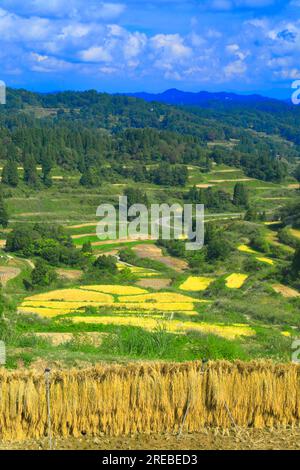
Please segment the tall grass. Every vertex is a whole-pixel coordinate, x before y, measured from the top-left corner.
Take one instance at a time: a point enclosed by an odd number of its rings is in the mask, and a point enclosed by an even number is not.
[[[83,434],[95,435],[101,433],[117,436],[138,433],[146,433],[177,432],[182,422],[187,406],[189,410],[185,422],[185,432],[196,432],[207,426],[228,428],[232,425],[228,408],[238,426],[262,428],[267,426],[300,425],[300,366],[293,364],[275,364],[271,362],[253,362],[249,363],[220,361],[209,363],[203,371],[201,362],[193,362],[181,364],[169,363],[144,363],[108,366],[99,366],[85,370],[75,370],[53,371],[51,375],[51,418],[54,436],[79,436]],[[0,438],[4,440],[18,440],[43,437],[47,431],[47,412],[44,374],[32,371],[7,372],[3,369],[0,373]]]

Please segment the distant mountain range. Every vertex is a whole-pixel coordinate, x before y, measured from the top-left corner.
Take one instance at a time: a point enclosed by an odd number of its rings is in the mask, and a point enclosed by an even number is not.
[[[220,102],[218,103],[239,104],[250,104],[268,102],[278,102],[278,100],[261,96],[257,94],[247,95],[241,95],[233,93],[221,92],[213,92],[211,93],[206,91],[194,92],[187,92],[174,89],[169,89],[162,93],[154,94],[145,92],[131,93],[127,93],[123,95],[139,98],[149,102],[155,101],[171,105],[194,106],[208,107],[213,103]]]

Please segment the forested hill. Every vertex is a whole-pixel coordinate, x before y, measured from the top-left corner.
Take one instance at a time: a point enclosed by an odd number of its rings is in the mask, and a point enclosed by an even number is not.
[[[194,163],[206,169],[213,161],[243,168],[249,176],[271,181],[281,180],[287,172],[287,163],[300,155],[298,147],[300,116],[298,111],[283,103],[280,109],[276,109],[277,103],[261,104],[270,108],[264,110],[258,109],[251,103],[239,103],[237,107],[220,109],[193,107],[179,107],[156,102],[150,103],[140,98],[98,93],[94,91],[39,94],[26,91],[8,89],[6,106],[0,106],[0,159],[8,162],[11,172],[13,164],[19,162],[29,169],[38,164],[42,165],[46,182],[52,167],[58,165],[67,170],[79,170],[83,175],[82,181],[91,184],[109,163],[112,172],[122,172],[123,164],[134,163],[140,179],[145,172],[141,165],[157,161],[166,165],[186,163]],[[27,170],[29,181],[34,182],[35,177]]]
[[[295,106],[289,101],[283,101],[255,94],[251,95],[243,95],[222,92],[216,93],[211,93],[204,91],[197,93],[189,92],[185,92],[175,89],[171,89],[159,94],[141,93],[136,93],[127,95],[144,99],[149,102],[158,102],[166,104],[185,107],[185,110],[201,116],[205,115],[231,125],[246,128],[252,128],[259,132],[265,132],[269,134],[277,134],[300,145],[300,134],[299,130],[300,116],[300,106]]]

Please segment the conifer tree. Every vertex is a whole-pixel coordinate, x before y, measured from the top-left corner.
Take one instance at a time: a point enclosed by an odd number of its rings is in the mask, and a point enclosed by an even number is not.
[[[4,228],[6,228],[8,226],[9,218],[8,213],[6,208],[4,199],[3,194],[1,189],[0,192],[0,225]]]
[[[5,165],[4,165],[2,173],[2,183],[13,187],[17,187],[19,182],[18,170],[17,163],[11,158],[9,158],[9,159]]]
[[[244,184],[237,182],[234,188],[233,203],[234,205],[242,207],[247,207],[249,202],[248,200],[248,196],[247,191]]]
[[[32,155],[26,155],[24,159],[24,179],[25,183],[31,186],[36,187],[38,184],[38,177],[35,160]]]

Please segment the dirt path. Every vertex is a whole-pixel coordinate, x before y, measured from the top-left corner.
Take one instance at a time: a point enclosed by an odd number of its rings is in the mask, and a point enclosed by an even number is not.
[[[294,430],[288,429],[272,430],[240,430],[237,432],[230,431],[222,433],[222,430],[204,430],[200,433],[188,434],[184,434],[179,438],[174,435],[139,435],[128,437],[109,438],[104,436],[90,437],[83,436],[77,439],[73,438],[65,439],[54,439],[54,449],[63,450],[108,450],[112,449],[119,450],[202,450],[291,450],[300,450],[300,428]],[[40,439],[35,441],[28,441],[21,443],[0,444],[0,450],[8,449],[25,450],[39,450],[48,449],[48,439]]]
[[[66,226],[66,228],[71,229],[76,229],[88,227],[95,226],[99,223],[99,221],[95,221],[95,222],[84,223],[82,224]]]
[[[151,238],[147,236],[144,237],[146,238],[141,238],[140,240],[134,239],[121,238],[117,239],[110,239],[103,241],[95,242],[91,243],[93,247],[94,246],[97,247],[97,246],[101,246],[117,244],[128,243],[135,243],[139,241],[146,240],[144,241],[151,240]]]
[[[72,235],[71,238],[75,240],[76,239],[80,239],[86,237],[92,237],[96,236],[96,232],[95,231],[93,232],[87,233],[75,235]]]
[[[256,181],[252,178],[234,178],[232,179],[213,179],[209,181],[212,183],[224,183],[231,182],[235,183],[238,182],[243,182]]]

